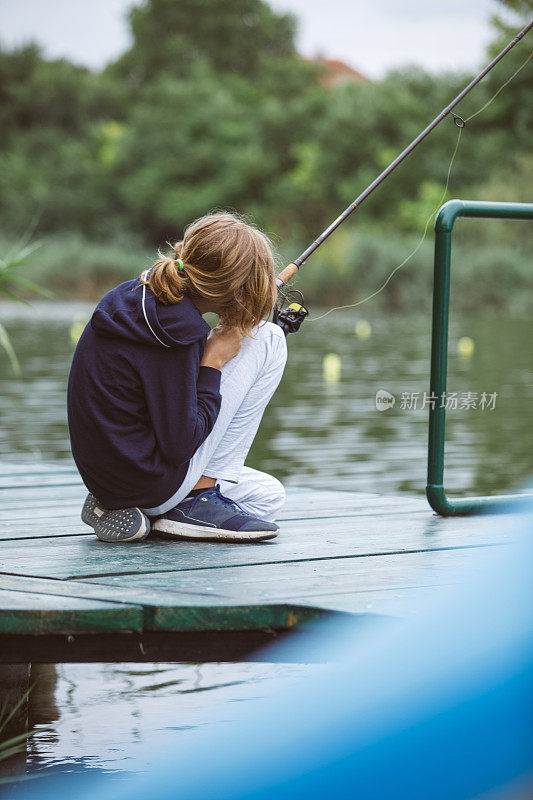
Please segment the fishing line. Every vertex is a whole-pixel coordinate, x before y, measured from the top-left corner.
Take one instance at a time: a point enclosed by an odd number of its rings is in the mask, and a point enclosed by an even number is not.
[[[493,101],[498,95],[514,78],[527,64],[533,56],[533,50],[522,64],[508,79],[484,105],[477,111],[473,114],[466,118],[465,122],[468,122],[486,109]]]
[[[484,111],[527,64],[533,57],[533,50],[516,71],[503,83],[489,100],[478,110],[464,119],[452,113],[454,121],[458,128],[458,134],[455,146],[449,163],[445,185],[442,195],[436,208],[432,211],[425,224],[422,236],[413,251],[408,254],[401,263],[394,268],[378,289],[366,297],[353,303],[333,307],[319,316],[307,318],[309,322],[320,320],[335,311],[355,308],[371,300],[383,291],[397,272],[407,264],[419,250],[426,238],[430,222],[434,219],[448,191],[451,172],[460,143],[462,131],[466,123]]]
[[[322,319],[334,311],[342,310],[359,306],[373,298],[383,291],[396,273],[409,262],[412,257],[416,254],[422,245],[426,237],[428,228],[431,221],[437,213],[447,193],[449,184],[452,166],[459,146],[463,126],[458,127],[458,134],[454,150],[450,161],[444,190],[440,199],[435,209],[426,220],[422,236],[418,243],[411,253],[407,255],[403,261],[395,267],[378,289],[371,294],[361,300],[348,304],[331,308],[324,313],[316,317],[309,318],[308,322],[317,321]]]

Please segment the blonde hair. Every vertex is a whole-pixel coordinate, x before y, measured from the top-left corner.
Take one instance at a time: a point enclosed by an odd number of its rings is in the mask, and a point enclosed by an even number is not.
[[[199,218],[186,228],[182,241],[176,242],[169,256],[161,254],[149,272],[142,274],[141,282],[148,285],[158,300],[166,305],[179,302],[185,294],[209,301],[215,305],[224,324],[238,327],[246,335],[271,313],[276,301],[275,267],[271,244],[265,234],[231,213],[216,213]]]

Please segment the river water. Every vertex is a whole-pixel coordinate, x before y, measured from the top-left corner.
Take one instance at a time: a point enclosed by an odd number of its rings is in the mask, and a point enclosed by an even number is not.
[[[273,473],[289,485],[395,494],[424,492],[427,445],[427,402],[423,408],[429,380],[430,324],[429,309],[414,315],[393,316],[369,310],[364,316],[339,311],[318,322],[306,322],[300,334],[289,338],[289,363],[282,383],[267,412],[247,463]],[[47,670],[46,690],[36,693],[32,703],[32,719],[37,733],[30,747],[29,764],[32,770],[89,768],[124,772],[143,765],[144,745],[157,733],[201,727],[215,720],[233,719],[244,702],[297,679],[309,666],[253,664],[192,665],[161,664],[127,665],[61,665]],[[458,404],[447,415],[446,488],[455,495],[502,493],[519,488],[532,475],[533,425],[533,320],[487,317],[451,318],[447,401]],[[0,306],[0,319],[9,331],[22,366],[22,379],[15,379],[5,355],[0,355],[1,411],[0,455],[6,462],[65,461],[70,458],[65,409],[65,388],[76,335],[92,309],[87,304],[37,304],[28,309],[8,304]],[[375,397],[380,389],[395,396],[394,407],[378,412]],[[112,706],[113,725],[105,724]]]

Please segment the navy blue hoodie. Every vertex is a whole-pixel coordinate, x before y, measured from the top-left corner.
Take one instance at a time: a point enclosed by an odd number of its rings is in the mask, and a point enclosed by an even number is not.
[[[186,296],[175,305],[164,305],[158,302],[150,289],[135,279],[121,284],[106,294],[96,308],[78,343],[72,362],[68,387],[68,418],[73,456],[86,486],[106,508],[153,507],[169,499],[183,481],[190,459],[211,431],[220,410],[220,370],[200,365],[209,331],[209,327],[191,300]]]

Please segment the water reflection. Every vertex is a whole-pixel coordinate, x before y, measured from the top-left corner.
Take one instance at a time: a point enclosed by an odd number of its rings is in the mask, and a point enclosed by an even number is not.
[[[430,333],[429,315],[393,317],[367,311],[363,336],[355,334],[355,315],[338,313],[316,323],[307,322],[298,336],[289,337],[290,357],[286,375],[267,412],[250,457],[249,464],[274,473],[290,485],[390,493],[423,493],[426,467],[427,411],[401,410],[399,399],[403,392],[423,392],[428,390]],[[41,669],[38,686],[30,702],[30,717],[37,734],[28,747],[30,769],[128,771],[133,763],[147,766],[145,744],[166,730],[193,731],[200,726],[236,718],[241,704],[254,697],[266,696],[282,683],[293,680],[310,666],[248,664],[160,665],[69,664]],[[533,444],[533,363],[531,349],[524,345],[533,339],[533,321],[474,319],[452,322],[450,334],[449,390],[499,393],[495,411],[457,411],[448,415],[447,488],[454,494],[501,492],[513,488],[530,475]],[[0,358],[1,398],[0,458],[26,463],[70,459],[65,406],[66,383],[73,346],[70,333],[73,322],[90,316],[91,306],[80,304],[37,305],[28,310],[8,305],[0,305],[0,318],[9,330],[22,364],[23,380],[14,380],[5,356]],[[341,362],[337,381],[324,378],[323,357],[334,352]],[[396,405],[389,411],[377,412],[374,397],[380,388],[396,395]],[[476,344],[468,358],[456,354],[459,337],[469,336]]]
[[[429,315],[393,316],[366,312],[367,338],[355,335],[355,314],[339,312],[315,323],[308,321],[300,334],[289,337],[290,358],[284,379],[265,415],[261,433],[253,447],[248,463],[278,475],[288,484],[362,491],[422,493],[425,483],[427,436],[427,410],[403,410],[399,405],[403,392],[423,394],[428,391],[430,336]],[[459,392],[498,393],[495,411],[461,410],[448,413],[446,487],[456,494],[501,492],[517,486],[531,474],[533,435],[533,355],[526,343],[533,339],[533,321],[511,319],[469,318],[451,323],[448,389]],[[89,317],[92,306],[81,304],[38,304],[28,310],[7,304],[0,306],[0,317],[11,333],[24,370],[23,380],[14,380],[5,357],[0,362],[1,402],[0,456],[12,460],[67,460],[70,455],[66,423],[65,399],[66,383],[73,347],[70,331],[73,322]],[[324,379],[323,359],[333,352],[340,359],[339,381]],[[375,394],[383,388],[396,396],[395,408],[380,413],[375,408]],[[458,341],[466,335],[476,343],[468,359],[458,354]]]
[[[57,665],[57,683],[48,696],[42,691],[33,700],[34,736],[29,747],[28,766],[30,771],[95,769],[107,771],[124,771],[147,768],[150,762],[147,750],[153,751],[154,738],[168,730],[189,731],[214,722],[222,724],[239,718],[240,704],[255,698],[267,697],[304,674],[321,667],[289,664],[225,664],[77,664]],[[51,704],[58,712],[51,721],[48,712]]]

